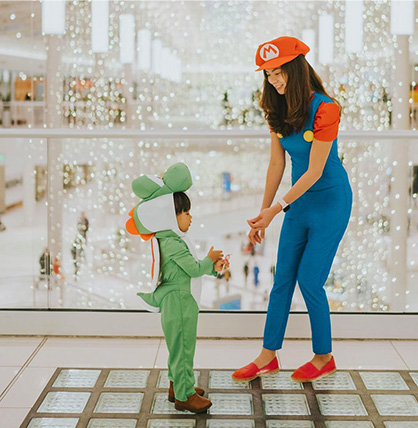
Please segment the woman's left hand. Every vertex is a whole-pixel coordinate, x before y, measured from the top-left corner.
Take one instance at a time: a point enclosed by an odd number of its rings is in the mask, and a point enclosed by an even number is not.
[[[252,219],[248,220],[247,221],[247,222],[252,229],[257,230],[261,230],[267,228],[277,213],[275,208],[271,207],[262,210],[258,216]]]

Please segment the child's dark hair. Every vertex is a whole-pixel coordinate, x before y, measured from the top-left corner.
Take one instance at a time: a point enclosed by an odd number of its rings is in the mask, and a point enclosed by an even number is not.
[[[174,195],[174,200],[176,215],[180,215],[181,213],[189,211],[191,208],[191,202],[189,198],[186,193],[182,192],[175,192]]]

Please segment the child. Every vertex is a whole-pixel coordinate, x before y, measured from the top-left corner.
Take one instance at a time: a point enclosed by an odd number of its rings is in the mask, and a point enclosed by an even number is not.
[[[170,385],[169,400],[175,403],[176,410],[188,410],[195,413],[203,413],[213,404],[203,396],[204,392],[201,388],[194,388],[193,362],[196,344],[197,326],[201,288],[200,277],[206,274],[213,275],[230,265],[223,258],[222,251],[215,251],[212,246],[204,260],[197,260],[195,249],[185,234],[191,225],[192,217],[190,213],[191,203],[184,191],[189,189],[192,184],[190,173],[186,165],[179,163],[170,167],[161,179],[144,175],[133,182],[133,191],[145,200],[131,211],[132,218],[127,224],[128,231],[135,233],[134,227],[144,239],[152,239],[153,255],[153,283],[158,286],[153,293],[137,293],[148,310],[161,313],[161,321],[169,353],[168,365]],[[154,268],[159,263],[160,269]],[[159,251],[153,247],[159,247]]]

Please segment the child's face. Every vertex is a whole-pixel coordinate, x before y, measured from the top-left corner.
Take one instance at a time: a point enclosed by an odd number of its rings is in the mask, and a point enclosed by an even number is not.
[[[177,216],[176,215],[179,228],[182,232],[187,232],[190,226],[192,221],[192,217],[189,210],[185,212],[183,212]]]

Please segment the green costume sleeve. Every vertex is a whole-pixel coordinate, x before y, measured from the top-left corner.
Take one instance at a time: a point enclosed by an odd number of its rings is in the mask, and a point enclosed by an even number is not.
[[[202,260],[196,260],[192,255],[188,249],[185,243],[173,240],[170,244],[170,250],[171,255],[170,259],[176,263],[186,274],[193,278],[200,277],[204,275],[213,275],[214,271],[214,266],[212,260],[208,257],[206,257]]]

